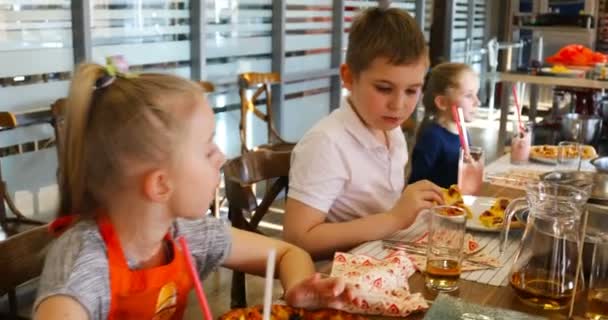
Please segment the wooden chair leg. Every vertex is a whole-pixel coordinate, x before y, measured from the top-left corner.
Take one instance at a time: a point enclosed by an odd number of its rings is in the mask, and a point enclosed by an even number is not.
[[[231,290],[231,309],[238,308],[243,308],[247,306],[246,299],[246,292],[245,275],[243,272],[233,271]]]
[[[8,292],[8,293],[9,313],[12,319],[18,317],[18,307],[16,295],[16,290],[11,288]]]

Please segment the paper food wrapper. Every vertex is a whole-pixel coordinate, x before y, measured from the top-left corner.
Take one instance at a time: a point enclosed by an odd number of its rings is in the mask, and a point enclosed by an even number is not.
[[[342,310],[353,313],[388,316],[405,317],[414,312],[427,309],[428,305],[420,293],[410,293],[408,279],[415,271],[415,267],[405,253],[397,253],[382,260],[378,260],[370,257],[345,253],[335,253],[331,276],[343,278],[347,284],[352,286],[354,299],[345,305]]]

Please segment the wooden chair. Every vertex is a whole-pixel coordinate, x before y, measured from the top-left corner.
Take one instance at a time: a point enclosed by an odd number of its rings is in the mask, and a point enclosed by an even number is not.
[[[55,137],[55,143],[57,150],[59,156],[59,151],[62,145],[65,134],[64,129],[65,131],[64,120],[64,115],[66,107],[66,98],[60,98],[55,101],[51,106],[52,119],[52,125],[54,129]]]
[[[287,142],[281,138],[274,126],[273,120],[271,86],[280,82],[280,76],[276,73],[243,73],[238,76],[239,90],[241,105],[241,117],[239,129],[240,130],[241,148],[242,153],[250,151],[247,145],[247,117],[249,113],[253,113],[257,118],[265,122],[267,126],[268,138],[268,144],[258,146],[253,149],[266,149],[278,151],[291,151],[296,144]],[[264,93],[266,109],[266,113],[262,112],[256,105],[260,103],[260,98]],[[257,88],[251,97],[247,97],[247,90]]]
[[[33,220],[26,217],[18,210],[8,192],[6,184],[2,178],[2,171],[0,166],[0,195],[2,199],[0,203],[0,226],[5,227],[7,223],[18,223],[38,225],[44,224],[44,222]],[[0,112],[0,128],[8,129],[17,127],[17,120],[14,114],[10,112]],[[6,204],[15,217],[8,217],[5,205]]]
[[[215,92],[215,86],[213,83],[206,81],[199,81],[198,84],[204,89],[205,93],[211,93]]]
[[[245,153],[239,157],[228,161],[223,167],[227,199],[228,199],[229,211],[228,215],[233,227],[244,230],[259,233],[258,225],[283,189],[287,193],[291,151],[259,150]],[[232,280],[231,297],[231,308],[246,307],[245,275],[241,272],[234,271]],[[262,200],[259,204],[253,195],[251,186],[262,181],[269,183],[270,185]]]
[[[219,187],[217,187],[215,193],[214,200],[210,207],[210,209],[213,214],[216,218],[219,218],[220,214],[219,210],[224,202],[225,198],[221,198],[219,191],[220,191]],[[207,94],[215,92],[216,88],[214,84],[212,82],[206,81],[198,81],[198,83],[205,92]]]
[[[25,319],[18,316],[17,313],[18,308],[16,294],[16,288],[25,283],[38,277],[41,273],[48,245],[53,238],[47,229],[47,225],[43,225],[20,233],[0,242],[0,283],[0,296],[8,294],[9,310],[9,315],[0,314],[0,318],[19,319]]]

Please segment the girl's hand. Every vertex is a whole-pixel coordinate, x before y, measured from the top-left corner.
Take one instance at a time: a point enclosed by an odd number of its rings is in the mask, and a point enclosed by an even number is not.
[[[352,291],[350,287],[346,285],[342,279],[338,278],[326,278],[322,279],[320,274],[316,273],[311,277],[301,282],[288,290],[285,294],[285,299],[288,304],[295,307],[310,309],[328,308],[339,309],[348,301],[352,300]]]

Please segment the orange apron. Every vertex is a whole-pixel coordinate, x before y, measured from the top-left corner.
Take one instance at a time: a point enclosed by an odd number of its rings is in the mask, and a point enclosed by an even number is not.
[[[129,270],[120,242],[108,217],[103,214],[97,221],[100,232],[107,247],[111,296],[109,314],[108,319],[123,319],[168,320],[182,319],[187,301],[187,295],[194,285],[188,273],[188,269],[183,251],[178,248],[177,244],[168,234],[165,238],[171,245],[173,257],[170,263],[149,269]]]

